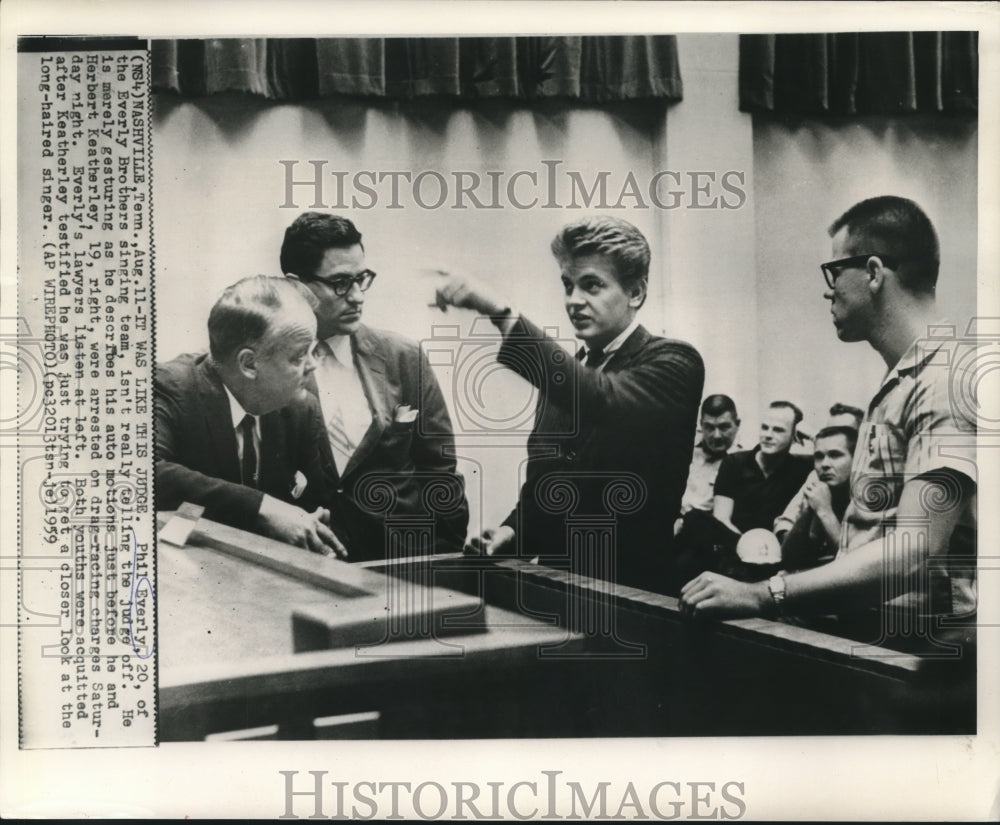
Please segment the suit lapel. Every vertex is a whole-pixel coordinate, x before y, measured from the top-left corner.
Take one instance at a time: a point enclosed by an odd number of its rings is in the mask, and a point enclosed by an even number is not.
[[[201,408],[204,412],[208,449],[215,450],[217,466],[223,468],[223,479],[237,483],[241,483],[241,475],[238,457],[238,448],[231,417],[229,402],[221,380],[206,358],[198,366],[199,392],[201,399]]]
[[[627,367],[633,359],[645,346],[652,335],[640,324],[625,341],[619,349],[615,351],[603,368],[603,372],[617,372]]]
[[[260,417],[260,435],[261,439],[260,472],[259,488],[266,491],[273,490],[285,493],[291,488],[291,479],[281,479],[278,472],[282,464],[282,456],[289,458],[284,440],[285,431],[287,426],[280,411],[275,411]]]
[[[380,441],[382,435],[391,422],[393,409],[392,400],[389,396],[389,384],[387,380],[385,358],[378,341],[370,335],[365,327],[360,327],[352,339],[352,352],[356,368],[372,413],[372,423],[348,462],[342,475],[346,477],[357,469]]]

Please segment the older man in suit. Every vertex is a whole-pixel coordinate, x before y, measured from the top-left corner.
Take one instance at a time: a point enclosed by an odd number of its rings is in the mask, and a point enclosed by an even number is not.
[[[690,464],[705,370],[699,353],[687,343],[651,335],[635,318],[646,297],[650,254],[646,238],[630,223],[613,217],[593,217],[565,226],[551,244],[559,265],[567,314],[583,347],[575,360],[531,321],[516,312],[487,285],[444,273],[438,289],[438,303],[469,308],[492,317],[504,336],[498,360],[537,386],[540,400],[528,446],[528,463],[518,505],[500,527],[487,529],[469,543],[469,551],[490,554],[514,552],[585,575],[659,591],[670,589],[671,543]],[[613,546],[608,546],[608,533],[585,536],[589,525],[614,521]]]
[[[249,277],[226,289],[211,311],[208,323],[210,353],[183,356],[157,367],[155,379],[156,465],[157,508],[171,510],[186,502],[202,505],[210,519],[260,533],[325,554],[343,555],[345,551],[328,526],[329,513],[319,505],[325,501],[325,484],[319,457],[323,428],[315,400],[305,390],[306,381],[314,369],[315,319],[307,295],[283,278]]]
[[[316,298],[315,314],[318,322],[317,369],[310,387],[320,402],[327,437],[323,440],[322,453],[331,493],[329,503],[334,529],[355,561],[382,558],[388,553],[387,519],[409,519],[432,525],[431,533],[414,534],[414,542],[393,545],[392,553],[407,554],[456,551],[463,546],[469,517],[463,480],[457,472],[452,426],[441,390],[427,360],[416,343],[396,334],[367,327],[361,323],[365,294],[377,276],[366,265],[362,236],[351,221],[341,216],[310,212],[300,215],[286,230],[279,261],[286,276],[305,285]]]

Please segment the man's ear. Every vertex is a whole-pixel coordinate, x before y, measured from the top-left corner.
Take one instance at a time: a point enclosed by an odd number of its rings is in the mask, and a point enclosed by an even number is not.
[[[257,376],[257,356],[255,351],[249,347],[244,347],[236,354],[236,363],[238,368],[243,376],[251,380],[255,380]]]
[[[870,256],[866,265],[866,270],[869,280],[869,289],[873,294],[877,294],[884,286],[887,269],[878,256]]]
[[[647,282],[642,280],[635,282],[632,288],[629,300],[629,307],[639,308],[643,303],[646,297],[647,289]]]

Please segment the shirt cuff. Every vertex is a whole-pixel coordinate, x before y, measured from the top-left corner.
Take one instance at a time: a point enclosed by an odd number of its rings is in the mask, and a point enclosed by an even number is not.
[[[490,316],[491,320],[498,328],[505,339],[508,336],[516,324],[520,314],[509,305],[500,313]]]

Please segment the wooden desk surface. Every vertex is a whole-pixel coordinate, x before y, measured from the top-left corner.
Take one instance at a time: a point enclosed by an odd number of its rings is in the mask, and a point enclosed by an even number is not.
[[[383,620],[394,599],[399,600],[397,581],[369,565],[349,564],[202,519],[183,549],[160,542],[157,557],[160,684],[171,684],[174,668],[207,672],[216,665],[293,654],[292,620],[294,612],[340,617],[346,626]],[[546,639],[565,639],[568,632],[500,608],[482,605],[481,598],[434,586],[432,602],[436,607],[474,616],[468,635],[480,635],[484,628],[499,627],[542,633]],[[425,655],[419,644],[401,640],[392,642],[416,651],[415,655]],[[419,585],[401,594],[416,602],[422,589]],[[499,640],[476,641],[485,648],[497,647]],[[266,555],[273,566],[261,566],[258,554]],[[511,644],[520,644],[521,638],[512,635]],[[441,643],[428,639],[436,651]],[[453,635],[467,635],[458,630]]]
[[[974,677],[928,682],[923,659],[797,627],[758,619],[696,625],[680,616],[676,599],[513,560],[471,559],[454,556],[421,557],[351,565],[202,520],[184,550],[160,543],[158,555],[160,730],[164,739],[199,739],[204,733],[278,720],[286,737],[301,738],[312,735],[295,715],[376,711],[379,736],[400,737],[634,735],[967,732],[975,727]],[[387,639],[385,643],[357,647],[349,642],[394,605],[412,611],[432,590],[435,607],[454,606],[456,623],[442,636]],[[610,609],[618,641],[587,629],[587,609]],[[320,643],[303,647],[291,620],[296,613],[319,632]],[[347,628],[329,647],[325,633]]]

